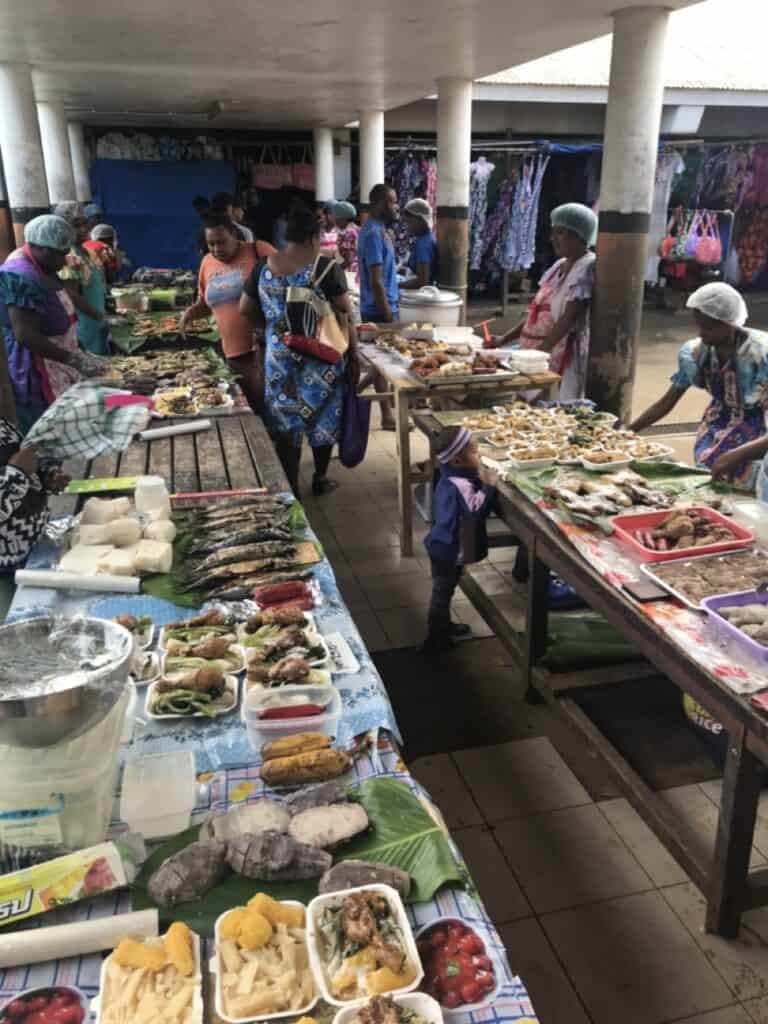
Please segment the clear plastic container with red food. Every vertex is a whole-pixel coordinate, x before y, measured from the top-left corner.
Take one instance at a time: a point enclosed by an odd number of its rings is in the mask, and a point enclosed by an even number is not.
[[[50,986],[23,991],[0,1005],[0,1024],[80,1024],[87,1019],[89,1012],[88,998],[78,989],[67,986]]]
[[[416,943],[425,973],[420,989],[434,998],[446,1013],[470,1013],[492,1004],[501,986],[503,972],[496,956],[474,929],[457,918],[440,918],[416,932]]]

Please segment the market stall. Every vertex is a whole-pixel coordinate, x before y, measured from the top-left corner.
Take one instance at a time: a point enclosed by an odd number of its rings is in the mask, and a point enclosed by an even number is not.
[[[379,330],[375,340],[365,341],[365,331],[361,335],[360,355],[364,366],[381,376],[394,400],[398,457],[398,495],[400,522],[401,551],[403,555],[413,555],[413,504],[412,485],[428,479],[419,469],[411,465],[410,420],[412,410],[429,401],[433,407],[455,404],[471,399],[475,402],[494,396],[536,390],[546,397],[554,397],[561,378],[550,371],[529,375],[497,363],[495,356],[485,357],[491,362],[477,367],[478,353],[482,352],[479,338],[472,339],[471,330],[465,340],[439,357],[446,360],[450,354],[453,369],[447,374],[445,362],[433,372],[423,361],[430,349],[416,338],[412,347],[402,351],[392,347],[388,339],[393,336],[399,338],[399,324]],[[467,348],[469,354],[462,354],[462,348]]]
[[[737,605],[765,600],[756,593],[765,577],[765,555],[745,522],[750,509],[756,530],[761,517],[749,495],[724,495],[713,489],[707,473],[657,460],[665,457],[627,433],[607,441],[601,414],[588,409],[577,425],[568,424],[573,441],[554,451],[534,450],[518,420],[515,441],[501,437],[503,451],[486,446],[504,466],[497,512],[527,550],[530,569],[525,607],[512,607],[499,593],[499,580],[479,567],[466,571],[460,586],[515,656],[529,687],[553,703],[606,761],[628,798],[708,898],[707,929],[721,935],[735,936],[744,910],[768,904],[768,887],[761,872],[748,873],[759,793],[768,757],[768,720],[765,715],[768,686],[768,660],[749,618],[735,612]],[[725,730],[729,738],[714,858],[690,835],[676,814],[653,792],[571,698],[575,691],[649,678],[655,669],[701,705]],[[548,627],[548,587],[550,570],[566,582],[645,659],[630,666],[557,674],[543,671],[538,663],[545,651]],[[433,440],[446,423],[463,420],[481,433],[481,447],[506,428],[477,413],[415,413],[413,422]],[[565,409],[529,409],[519,414],[529,423],[566,415]],[[729,623],[734,614],[747,633]],[[657,588],[650,599],[642,584]],[[755,593],[737,600],[736,591]]]
[[[227,629],[235,630],[247,660],[242,704],[210,717],[152,715],[150,697],[156,684],[139,678],[129,714],[119,702],[104,722],[115,720],[118,729],[71,739],[72,745],[87,741],[94,781],[84,798],[89,808],[112,782],[118,761],[125,766],[117,802],[99,800],[98,810],[110,823],[110,836],[126,838],[127,823],[153,837],[151,856],[125,895],[114,845],[100,846],[73,903],[30,918],[45,929],[0,934],[0,994],[5,999],[34,988],[57,987],[16,1004],[14,1021],[34,1012],[32,998],[66,1003],[73,1020],[84,1019],[69,985],[92,997],[100,990],[100,1021],[154,1020],[152,1007],[174,1005],[168,1019],[183,1022],[310,1017],[325,1021],[357,1004],[352,995],[423,990],[421,961],[431,963],[429,993],[401,996],[406,1007],[415,999],[425,1020],[536,1021],[524,984],[511,973],[503,947],[458,852],[427,794],[413,781],[399,757],[397,726],[384,687],[337,589],[331,565],[320,555],[298,582],[311,589],[312,601],[287,612],[295,627],[268,625],[281,621],[262,590],[260,612],[240,602],[211,603],[202,627],[188,623],[201,611],[184,588],[172,604],[154,576],[137,595],[19,587],[9,617],[11,628],[32,614],[41,647],[47,622],[79,621],[118,635],[130,627],[143,657],[162,657],[163,679],[171,680],[169,659],[189,641],[220,643],[217,654],[229,657]],[[260,518],[300,524],[301,544],[316,544],[311,528],[295,515],[297,508],[259,418],[235,417],[214,421],[206,431],[132,443],[122,456],[103,456],[74,469],[93,482],[94,495],[105,495],[96,479],[110,478],[111,493],[131,494],[133,477],[147,473],[163,476],[172,491],[187,493],[172,504],[174,523],[183,534],[186,516],[202,516],[197,547],[213,540],[219,517],[238,516],[243,503]],[[256,702],[290,704],[292,686],[260,689],[259,671],[269,655],[260,630],[310,629],[327,662],[325,690],[340,707],[327,735],[314,730],[308,753],[289,754],[290,726],[265,744],[266,729],[250,713]],[[377,987],[352,992],[350,979],[333,981],[324,960],[320,913],[333,913],[354,877],[368,885],[381,878],[401,889],[382,887],[354,899],[378,899],[376,914],[394,917],[386,942],[402,949],[385,973],[372,952],[355,964],[354,979],[376,969]],[[195,892],[180,891],[178,859],[204,838],[210,857],[223,856],[221,836],[228,835],[227,863],[188,876]],[[66,838],[98,830],[95,811],[75,818],[67,795],[60,813]],[[295,851],[282,865],[311,863],[309,874],[260,864],[267,848]],[[445,969],[443,945],[450,930],[467,950],[453,954],[457,970]],[[74,514],[83,503],[83,488],[59,500],[57,514]],[[57,552],[43,543],[33,552],[32,566],[55,565]],[[288,942],[302,981],[281,980]],[[336,830],[330,839],[316,835],[318,814]],[[52,747],[17,754],[37,758],[38,773]],[[378,862],[377,874],[360,875],[359,861]],[[327,775],[316,774],[318,763],[339,765]],[[122,943],[121,920],[137,940]],[[301,781],[331,779],[313,788],[297,788]],[[323,871],[323,896],[318,897],[317,864]],[[158,761],[175,772],[151,775]],[[259,826],[274,839],[255,842]],[[329,853],[325,847],[344,838],[349,841]],[[59,786],[73,783],[61,768]],[[99,951],[117,947],[105,963]],[[315,1004],[318,992],[330,1002]],[[129,910],[143,916],[122,919]],[[315,673],[314,689],[324,689]]]

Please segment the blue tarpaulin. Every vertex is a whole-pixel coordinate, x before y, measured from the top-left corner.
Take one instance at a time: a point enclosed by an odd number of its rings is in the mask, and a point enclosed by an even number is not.
[[[223,161],[190,161],[168,162],[98,159],[91,165],[91,177],[94,197],[104,211],[104,221],[114,226],[119,236],[120,246],[135,266],[146,266],[196,269],[199,261],[195,247],[201,222],[190,204],[196,195],[212,196],[216,192],[234,192],[235,168]]]

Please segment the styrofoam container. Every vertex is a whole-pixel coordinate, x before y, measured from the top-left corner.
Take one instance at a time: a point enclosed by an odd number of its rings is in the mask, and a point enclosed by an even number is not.
[[[312,969],[316,988],[314,996],[311,1001],[299,1008],[242,1018],[235,1018],[227,1015],[223,1008],[223,993],[221,979],[224,972],[223,965],[219,961],[218,947],[221,922],[229,910],[217,917],[214,928],[215,946],[214,955],[209,962],[210,972],[215,975],[215,1011],[218,1018],[230,1024],[241,1024],[245,1021],[258,1021],[271,1020],[289,1017],[299,1017],[307,1013],[314,1007],[319,997],[317,989],[319,980],[316,972]],[[307,943],[309,948],[309,930],[308,926],[309,908],[299,901],[287,900],[282,900],[281,903],[287,906],[302,907],[306,912],[306,919],[307,927],[306,931]],[[254,882],[254,892],[258,888]],[[312,966],[310,953],[310,968]]]
[[[161,651],[165,651],[169,639],[167,626],[163,625],[160,630],[158,638],[158,646]],[[234,638],[232,643],[236,643],[237,639],[237,628],[234,622],[231,626],[223,627],[227,630],[225,634],[214,632],[210,634],[213,637],[218,637],[224,635],[231,634]],[[202,636],[199,640],[193,641],[195,643],[202,642]],[[223,628],[221,627],[214,627],[217,629]]]
[[[463,1004],[454,1008],[445,1007],[438,1003],[443,1014],[449,1015],[470,1013],[481,1010],[493,1004],[501,988],[504,975],[504,970],[498,956],[493,948],[489,946],[484,939],[485,954],[492,962],[495,981],[494,987],[488,990],[484,998],[476,1003]],[[441,916],[419,928],[415,936],[417,943],[420,938],[438,927],[448,927],[452,924],[459,924],[478,934],[478,938],[483,938],[472,925],[457,917]]]
[[[513,454],[514,449],[509,449],[507,453],[508,457],[508,467],[514,470],[520,471],[535,470],[546,468],[555,464],[556,460],[556,456],[525,460],[516,458]]]
[[[194,989],[190,1024],[203,1024],[204,1016],[204,1007],[202,993],[201,946],[200,938],[195,932],[191,932],[194,962],[194,972],[191,979],[194,984]],[[96,1014],[96,1024],[98,1024],[108,988],[107,968],[112,954],[102,962],[100,977],[99,993],[91,1002],[91,1010]],[[86,1023],[88,1019],[86,1015]]]
[[[236,708],[238,701],[238,678],[234,675],[224,675],[225,694],[221,696],[228,695],[231,699],[231,703],[222,705],[214,710],[214,715],[208,716],[199,711],[192,715],[172,714],[156,714],[151,709],[157,686],[157,682],[149,685],[147,689],[145,701],[145,714],[150,718],[156,720],[175,720],[187,718],[202,718],[217,717],[229,713]]]
[[[28,999],[56,991],[64,991],[72,994],[77,998],[84,1013],[84,1021],[88,1022],[90,1009],[88,996],[79,989],[73,986],[57,984],[53,984],[29,989],[17,993],[4,1000],[0,1004],[0,1018],[8,1006],[18,1000],[24,999]]]
[[[768,593],[760,592],[753,590],[706,598],[701,601],[701,607],[705,609],[716,632],[726,641],[734,641],[751,654],[764,663],[768,662],[768,645],[764,644],[748,635],[738,626],[727,620],[719,611],[724,608],[745,606],[751,604],[768,605]]]
[[[141,686],[148,685],[157,680],[161,674],[161,660],[157,653],[141,650],[132,657],[130,677],[136,686]],[[140,678],[135,670],[134,659],[145,656],[148,658],[149,670],[145,676]]]
[[[258,708],[265,698],[275,692],[268,689],[253,689],[245,691],[242,700],[242,718],[245,724],[250,746],[256,751],[260,751],[263,745],[267,742],[306,731],[319,732],[332,737],[336,736],[339,722],[342,714],[342,705],[341,696],[336,687],[328,687],[332,692],[330,701],[323,714],[298,718],[284,719],[266,719],[257,717]],[[293,687],[292,692],[300,688]]]
[[[307,906],[307,934],[310,962],[323,999],[331,1005],[342,1007],[359,1007],[369,1001],[370,996],[366,995],[346,1000],[341,1000],[331,994],[326,976],[325,961],[322,956],[320,946],[320,936],[317,926],[317,921],[324,908],[339,906],[347,895],[364,891],[377,893],[386,898],[389,903],[401,932],[406,953],[406,962],[413,965],[416,969],[415,979],[408,985],[385,994],[394,996],[411,992],[418,988],[424,976],[423,969],[412,930],[401,898],[398,892],[391,887],[383,884],[372,884],[355,887],[316,897]]]
[[[143,756],[127,760],[124,768],[120,804],[120,817],[134,831],[140,832],[147,840],[170,837],[185,830],[189,825],[191,815],[196,803],[195,759],[193,751],[177,751],[169,753]]]
[[[427,1024],[443,1024],[443,1010],[438,1002],[426,993],[418,992],[413,992],[409,994],[395,996],[393,1001],[396,1005],[413,1012]],[[361,1008],[360,1006],[348,1006],[338,1011],[333,1020],[333,1024],[353,1024]]]
[[[603,473],[612,472],[622,469],[627,468],[632,460],[631,457],[604,463],[594,462],[583,456],[579,460],[583,468],[591,472],[599,472]]]
[[[247,659],[246,650],[239,644],[233,643],[229,646],[228,650],[238,655],[239,659],[236,666],[229,667],[227,674],[237,675],[245,670],[247,663]],[[166,672],[167,662],[181,656],[177,655],[170,655],[163,649],[161,670],[164,675]],[[217,661],[222,661],[225,659],[204,659],[212,665]]]

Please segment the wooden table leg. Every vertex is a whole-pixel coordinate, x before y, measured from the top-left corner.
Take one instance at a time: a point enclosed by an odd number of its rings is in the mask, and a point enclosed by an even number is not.
[[[760,792],[765,770],[756,757],[746,747],[746,730],[740,725],[737,732],[730,735],[727,749],[716,841],[709,888],[705,930],[726,937],[734,937],[738,934],[743,904],[743,896],[748,870]]]
[[[532,676],[534,666],[546,651],[548,628],[549,569],[536,556],[535,543],[529,547],[529,570],[528,585],[527,628],[524,668],[524,678],[527,686],[526,699],[530,702],[537,702],[540,698],[533,687]]]
[[[406,556],[413,556],[413,531],[411,477],[411,464],[409,422],[410,403],[408,391],[404,388],[397,388],[395,395],[396,434],[398,453],[398,493],[400,520],[401,555]]]

